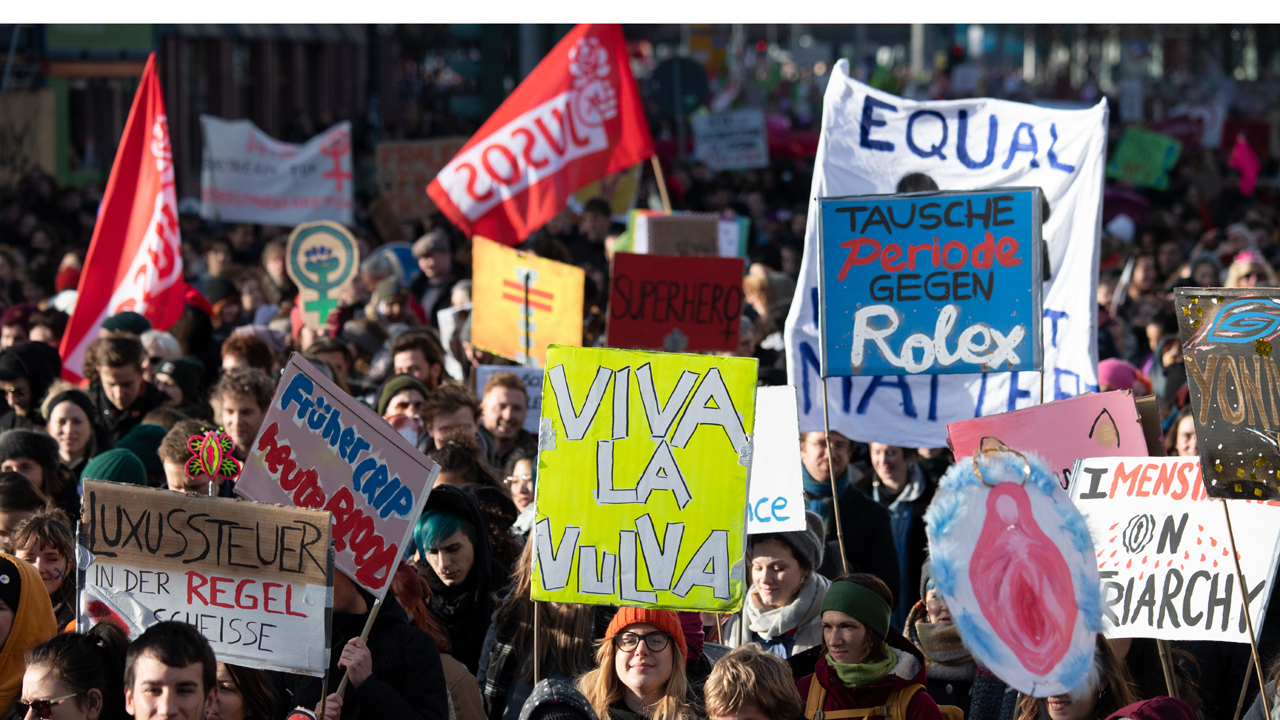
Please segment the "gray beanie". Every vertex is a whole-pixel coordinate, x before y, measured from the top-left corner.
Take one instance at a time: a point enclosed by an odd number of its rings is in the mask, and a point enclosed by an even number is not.
[[[922,566],[920,581],[920,598],[923,599],[927,596],[927,592],[929,581],[933,579],[933,575],[931,571],[931,561],[927,558]]]
[[[807,529],[803,531],[780,532],[754,536],[752,538],[753,543],[764,539],[775,538],[780,540],[790,547],[799,560],[808,564],[809,568],[816,572],[821,565],[824,557],[825,537],[825,531],[822,519],[815,513],[806,510],[805,516]]]

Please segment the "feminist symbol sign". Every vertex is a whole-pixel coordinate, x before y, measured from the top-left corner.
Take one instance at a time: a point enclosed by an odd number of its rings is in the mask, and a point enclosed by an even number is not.
[[[345,228],[329,220],[299,225],[290,236],[286,253],[288,274],[299,287],[299,302],[305,325],[314,329],[320,329],[328,322],[330,313],[338,306],[338,297],[354,279],[359,260],[353,237]]]

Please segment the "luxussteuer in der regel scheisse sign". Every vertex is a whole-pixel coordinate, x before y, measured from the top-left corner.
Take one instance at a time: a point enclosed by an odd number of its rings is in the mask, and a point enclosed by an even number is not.
[[[829,198],[820,200],[821,363],[823,376],[869,376],[1039,370],[1042,364],[1041,317],[1041,205],[1039,188],[1000,188],[991,190]]]

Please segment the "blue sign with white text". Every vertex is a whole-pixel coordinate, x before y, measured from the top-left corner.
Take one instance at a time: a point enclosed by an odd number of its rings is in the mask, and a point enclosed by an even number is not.
[[[1042,285],[1041,198],[1040,188],[1003,188],[990,190],[826,198],[820,200],[821,363],[823,376],[871,376],[1041,370],[1043,356],[1040,326]]]

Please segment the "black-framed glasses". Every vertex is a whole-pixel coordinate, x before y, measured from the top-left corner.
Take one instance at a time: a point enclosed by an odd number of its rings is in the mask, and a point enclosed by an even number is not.
[[[668,633],[661,631],[655,631],[642,635],[631,632],[624,632],[614,636],[615,647],[625,652],[634,652],[642,639],[650,652],[660,652],[668,647],[671,637]]]
[[[29,711],[34,711],[36,717],[44,720],[48,720],[52,715],[52,707],[68,700],[77,697],[78,693],[57,698],[28,701],[17,700],[13,705],[17,709],[19,718],[25,718]]]

